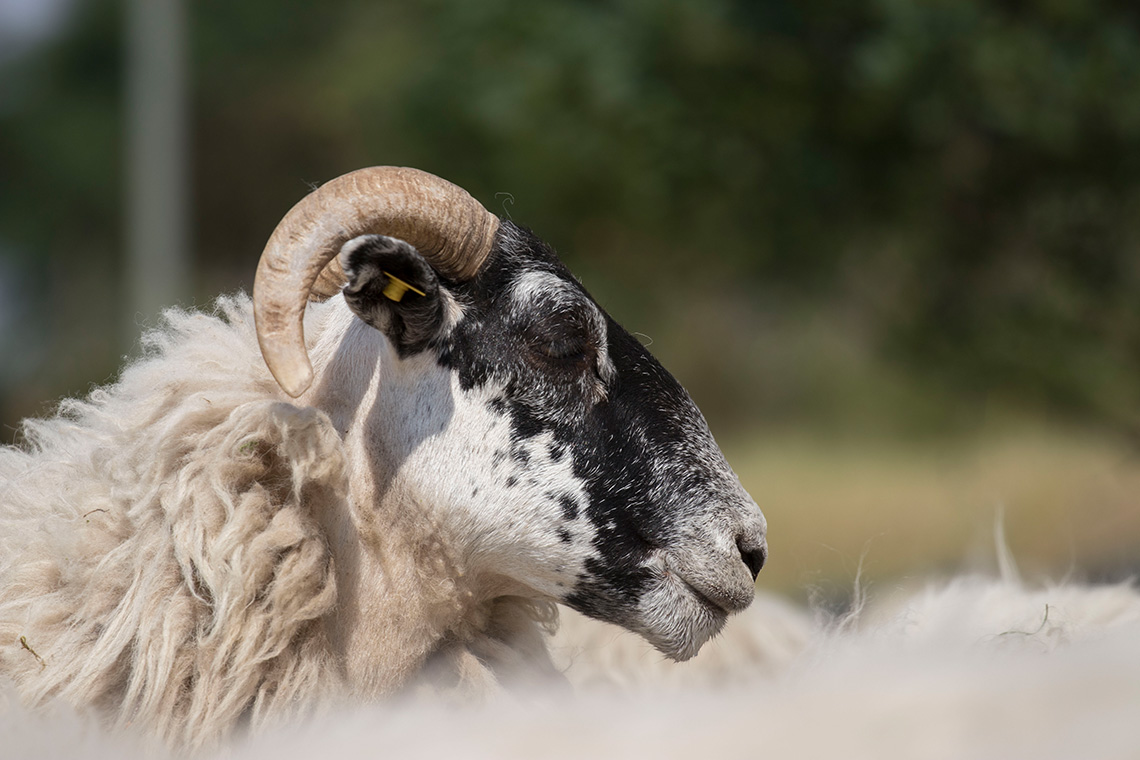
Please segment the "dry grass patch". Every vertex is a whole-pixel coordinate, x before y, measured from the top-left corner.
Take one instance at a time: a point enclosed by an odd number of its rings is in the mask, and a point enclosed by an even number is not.
[[[760,579],[762,587],[796,593],[811,585],[838,589],[849,588],[861,564],[864,579],[886,579],[992,566],[994,523],[1001,514],[1011,550],[1023,568],[1058,576],[1073,570],[1079,575],[1123,575],[1140,567],[1140,451],[1103,435],[1050,428],[1024,428],[936,442],[854,441],[782,433],[726,448],[731,462],[769,519],[771,559]]]

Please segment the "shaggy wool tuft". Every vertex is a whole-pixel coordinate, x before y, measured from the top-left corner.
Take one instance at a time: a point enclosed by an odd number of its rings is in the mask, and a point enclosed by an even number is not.
[[[145,355],[126,369],[119,381],[84,400],[64,401],[55,417],[23,424],[24,446],[0,449],[0,673],[10,676],[25,703],[38,706],[53,700],[96,707],[116,727],[137,727],[173,746],[200,747],[222,727],[286,719],[334,688],[338,670],[326,660],[320,619],[336,602],[332,562],[312,508],[343,496],[344,465],[340,441],[324,414],[273,400],[277,391],[257,352],[247,297],[219,300],[216,315],[168,311],[165,327],[144,338]]]

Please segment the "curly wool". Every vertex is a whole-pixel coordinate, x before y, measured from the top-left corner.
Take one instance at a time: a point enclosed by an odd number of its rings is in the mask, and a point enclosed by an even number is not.
[[[24,422],[25,446],[0,449],[0,672],[12,678],[26,703],[41,704],[53,699],[100,708],[117,726],[136,725],[171,745],[196,748],[238,722],[254,726],[287,717],[334,690],[339,677],[319,621],[337,602],[332,558],[314,511],[344,496],[344,458],[340,439],[323,413],[274,400],[276,389],[257,353],[247,297],[219,300],[216,315],[168,311],[164,328],[145,337],[146,355],[127,369],[115,385],[93,392],[86,401],[66,400],[54,418]]]

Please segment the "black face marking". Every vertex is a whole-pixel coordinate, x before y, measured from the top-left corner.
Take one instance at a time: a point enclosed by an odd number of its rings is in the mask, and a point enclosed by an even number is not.
[[[564,518],[569,521],[577,519],[579,514],[578,506],[576,500],[571,496],[567,494],[563,494],[558,499]]]
[[[492,384],[503,389],[489,403],[489,408],[508,419],[515,461],[525,467],[532,457],[517,444],[548,433],[551,461],[570,457],[573,474],[585,484],[585,503],[567,493],[556,496],[563,520],[587,519],[595,527],[592,554],[585,562],[586,570],[565,601],[583,612],[617,622],[630,615],[652,580],[646,563],[652,553],[676,539],[684,505],[718,498],[705,451],[716,448],[700,415],[684,390],[641,344],[605,314],[542,241],[505,221],[495,248],[474,281],[449,285],[465,316],[437,347],[440,364],[454,371],[465,391]],[[685,502],[678,501],[677,492],[686,493]]]
[[[577,519],[579,515],[578,501],[572,494],[566,493],[547,492],[545,496],[549,499],[558,503],[561,509],[563,517],[566,521],[572,521]]]
[[[538,435],[545,429],[541,419],[537,416],[527,407],[507,401],[506,404],[511,418],[512,440],[518,443]]]

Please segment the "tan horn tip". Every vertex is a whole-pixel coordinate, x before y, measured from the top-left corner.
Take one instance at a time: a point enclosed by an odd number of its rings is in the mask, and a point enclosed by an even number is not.
[[[294,357],[281,356],[277,361],[266,360],[271,372],[282,389],[292,398],[298,398],[312,386],[314,375],[311,364],[306,356],[302,360],[298,360]],[[263,354],[266,347],[263,346]]]

